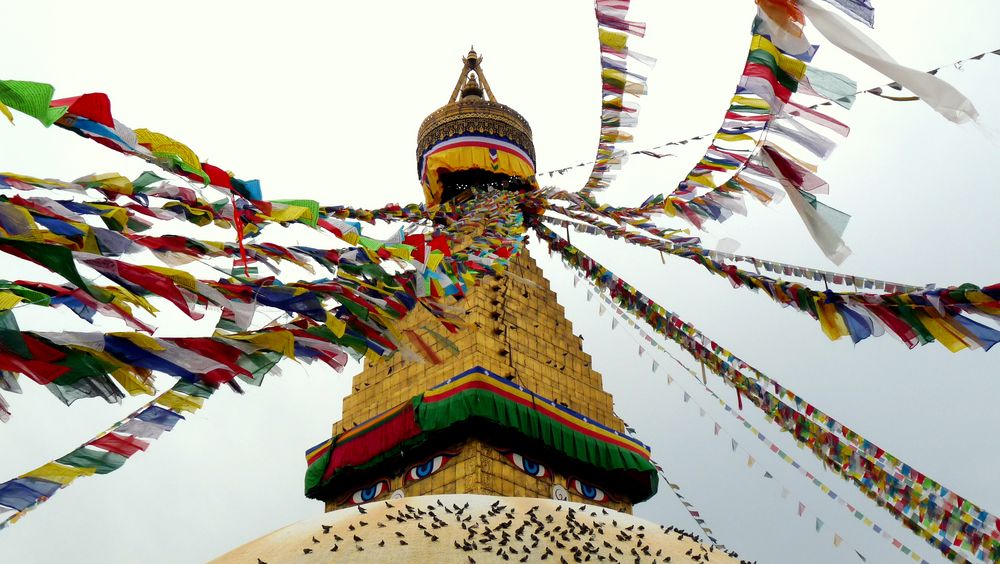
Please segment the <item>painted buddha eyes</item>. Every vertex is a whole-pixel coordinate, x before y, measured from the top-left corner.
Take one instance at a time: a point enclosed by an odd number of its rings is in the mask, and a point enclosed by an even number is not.
[[[423,463],[412,467],[405,473],[405,481],[410,482],[423,479],[437,472],[449,461],[457,454],[453,453],[441,453],[429,459]]]
[[[601,489],[589,484],[574,478],[569,480],[569,484],[572,489],[581,496],[589,500],[601,502],[608,500],[608,495]]]
[[[356,505],[366,503],[374,500],[378,498],[388,491],[389,487],[388,481],[383,479],[376,482],[368,487],[355,491],[348,500],[351,504]]]
[[[538,478],[547,477],[551,474],[547,467],[533,460],[527,458],[513,451],[501,452],[513,465],[527,474]]]

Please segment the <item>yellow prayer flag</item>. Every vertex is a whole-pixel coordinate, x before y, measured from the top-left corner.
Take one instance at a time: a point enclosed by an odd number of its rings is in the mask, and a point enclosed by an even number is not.
[[[731,104],[736,105],[741,105],[766,110],[770,109],[770,105],[765,101],[761,99],[738,95],[737,95],[732,98]]]
[[[55,462],[50,462],[42,466],[23,475],[25,477],[36,478],[58,483],[65,487],[74,480],[79,477],[92,475],[96,472],[96,468],[80,468],[62,465]]]
[[[128,368],[122,368],[111,373],[111,376],[132,396],[143,394],[147,395],[151,395],[156,392],[155,388],[147,380],[140,377],[139,375]]]
[[[144,267],[168,277],[174,282],[180,286],[191,291],[197,291],[197,282],[195,277],[189,273],[181,270],[154,265],[148,265]]]
[[[964,335],[956,330],[952,329],[945,320],[933,317],[916,309],[916,315],[920,321],[935,338],[950,351],[954,353],[969,348],[969,344],[965,340]]]
[[[8,119],[10,123],[14,123],[13,115],[7,106],[0,101],[0,112]]]
[[[436,270],[442,261],[444,257],[443,253],[439,251],[432,251],[429,255],[426,262],[427,268],[432,271]]]
[[[110,219],[120,225],[128,225],[128,213],[127,209],[121,207],[92,203],[88,203],[92,207],[101,210],[101,217]]]
[[[755,140],[750,135],[744,134],[734,134],[719,132],[715,134],[714,138],[718,140],[726,141],[731,142],[736,142],[747,141],[754,142]]]
[[[710,172],[709,174],[695,175],[689,175],[686,180],[706,187],[713,188],[713,189],[718,187],[712,178]]]
[[[784,54],[777,49],[766,37],[759,35],[754,35],[751,45],[751,51],[759,49],[767,52],[774,57],[779,67],[790,75],[797,79],[801,79],[805,75],[806,65],[803,61]]]
[[[260,333],[256,333],[225,335],[224,338],[234,340],[248,342],[260,348],[280,353],[286,357],[294,359],[294,335],[289,331],[282,330],[278,331],[269,331]]]
[[[176,156],[185,164],[198,171],[202,171],[199,158],[189,147],[163,134],[152,131],[144,128],[135,129],[138,143],[147,146],[155,153],[164,153]]]
[[[175,392],[174,390],[169,390],[156,399],[157,403],[175,411],[184,412],[195,412],[203,406],[203,399],[195,396],[189,396]]]
[[[155,313],[159,311],[148,300],[143,297],[133,293],[124,288],[116,286],[110,286],[103,288],[112,295],[112,303],[122,308],[131,314],[131,306],[128,304],[133,304],[137,305],[150,313]]]
[[[122,338],[127,340],[147,351],[162,351],[166,350],[156,339],[150,336],[134,332],[113,332],[108,334],[111,336]]]
[[[76,179],[74,182],[78,184],[90,185],[97,184],[104,190],[128,195],[134,193],[134,188],[131,181],[128,178],[116,173],[102,173],[89,175]]]
[[[6,311],[11,309],[17,305],[22,301],[21,297],[11,292],[3,291],[0,294],[0,311]]]
[[[311,219],[312,213],[310,209],[305,207],[289,204],[273,203],[269,216],[279,222],[290,222],[304,218]]]
[[[343,337],[346,330],[346,322],[328,313],[325,325],[338,337]]]
[[[836,340],[843,336],[847,336],[850,334],[842,318],[833,304],[827,303],[819,303],[817,299],[817,311],[823,332],[827,335],[830,340]]]
[[[627,39],[627,35],[622,32],[613,31],[600,27],[598,27],[600,44],[619,50],[626,48]]]

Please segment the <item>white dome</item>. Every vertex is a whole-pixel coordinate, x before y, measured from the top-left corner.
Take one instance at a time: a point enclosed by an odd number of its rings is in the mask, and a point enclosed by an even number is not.
[[[740,562],[724,552],[707,548],[685,533],[600,506],[536,498],[512,498],[477,495],[440,495],[412,497],[372,502],[358,507],[338,510],[294,523],[240,547],[214,560],[220,563],[236,562],[253,564],[386,562],[407,563],[566,562]]]

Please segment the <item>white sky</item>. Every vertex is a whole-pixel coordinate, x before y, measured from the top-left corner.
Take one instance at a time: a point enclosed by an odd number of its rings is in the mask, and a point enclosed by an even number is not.
[[[460,57],[474,42],[496,96],[531,121],[541,171],[591,159],[599,125],[598,53],[591,2],[387,2],[345,3],[177,2],[169,4],[38,2],[5,5],[4,77],[51,82],[60,97],[98,90],[110,94],[116,117],[130,126],[159,130],[189,144],[202,158],[247,178],[259,178],[269,199],[297,197],[369,207],[421,199],[414,163],[415,131],[425,115],[446,101],[458,73]],[[303,450],[328,436],[356,365],[342,375],[288,363],[284,375],[241,397],[225,390],[113,475],[81,480],[8,530],[0,532],[2,562],[200,562],[323,508],[302,496]],[[813,319],[729,284],[682,260],[662,264],[655,252],[574,234],[574,243],[749,362],[918,469],[995,512],[1000,511],[999,453],[992,437],[999,424],[996,351],[952,354],[935,343],[911,352],[889,336],[860,343],[828,342]],[[895,103],[864,95],[852,111],[836,114],[855,129],[820,172],[832,185],[825,202],[855,216],[845,236],[855,253],[840,270],[903,282],[984,285],[1000,280],[997,181],[982,171],[998,154],[1000,57],[990,56],[940,73],[974,99],[982,113],[981,126],[952,126],[919,103]],[[624,416],[725,543],[746,558],[770,562],[858,562],[848,544],[875,562],[909,561],[766,450],[665,357],[655,375],[623,324],[614,332],[565,267],[534,249]],[[754,6],[750,0],[673,3],[634,0],[632,18],[649,22],[648,36],[633,47],[658,59],[641,112],[636,149],[716,130],[744,63]],[[879,0],[875,39],[905,63],[924,70],[1000,47],[1000,5],[994,0]],[[15,418],[0,430],[0,479],[7,479],[66,453],[149,398],[136,398],[116,407],[93,399],[65,408],[46,391],[27,382],[24,396],[9,395]],[[69,180],[95,171],[135,175],[148,168],[70,133],[19,118],[16,127],[0,125],[3,170]],[[712,227],[705,243],[727,236],[742,242],[740,253],[832,270],[787,203],[767,208],[751,203],[750,216]],[[654,192],[669,191],[702,153],[703,144],[660,160],[635,156],[603,199],[633,205]],[[932,550],[748,408],[743,414],[807,468],[930,561],[944,561]],[[694,524],[664,486],[659,496],[635,509],[638,515],[693,530]],[[817,66],[850,74],[866,87],[889,82],[826,46],[817,58]],[[68,311],[24,321],[23,325],[79,327]],[[709,411],[702,419],[695,404],[683,404],[679,385],[665,386],[666,369]],[[4,255],[0,277],[32,276],[23,263]],[[730,453],[728,437],[712,437],[713,418],[746,449]],[[167,316],[166,331],[196,331],[179,316]],[[287,241],[316,242],[311,232],[290,230]],[[782,500],[779,484],[761,477],[765,468],[794,493]],[[575,190],[587,173],[556,178]],[[716,382],[713,387],[730,402],[736,397]],[[796,499],[807,505],[805,518],[796,517]],[[831,546],[834,531],[846,540],[839,549]],[[826,524],[819,535],[813,530],[816,516]],[[759,462],[748,470],[747,451]]]

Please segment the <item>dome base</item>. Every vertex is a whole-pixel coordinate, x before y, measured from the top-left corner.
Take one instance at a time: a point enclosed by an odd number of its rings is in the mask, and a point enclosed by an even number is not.
[[[515,498],[459,494],[382,500],[305,519],[246,544],[218,558],[216,563],[317,563],[426,562],[445,563],[598,561],[613,562],[739,562],[738,558],[698,543],[697,537],[632,516],[598,506],[539,498]]]

